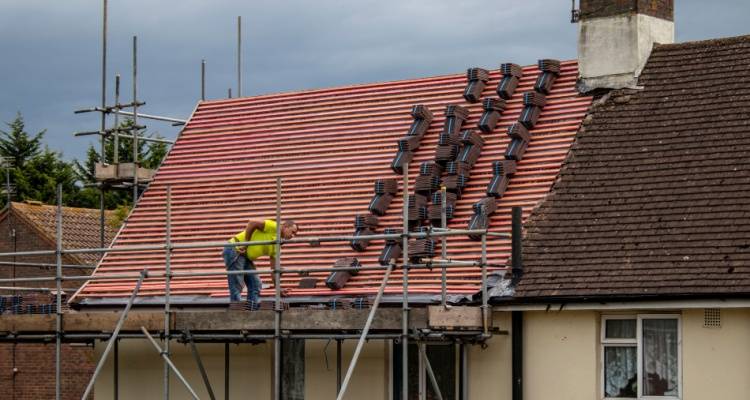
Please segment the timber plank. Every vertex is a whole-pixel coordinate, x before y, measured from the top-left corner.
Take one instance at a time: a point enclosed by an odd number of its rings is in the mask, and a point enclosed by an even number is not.
[[[447,309],[442,306],[428,306],[428,323],[431,328],[452,328],[461,329],[482,328],[482,315],[480,307],[472,306],[453,306]]]
[[[274,312],[270,310],[263,310],[250,312],[229,310],[224,312],[180,312],[175,314],[175,329],[179,331],[186,329],[194,331],[249,330],[274,330]],[[298,309],[292,309],[282,312],[281,330],[363,330],[370,309],[321,310]],[[401,309],[395,308],[380,308],[376,313],[371,329],[376,330],[401,330]],[[426,313],[424,309],[413,309],[410,313],[410,328],[426,328]]]
[[[84,331],[95,332],[113,332],[122,312],[114,311],[111,312],[75,313],[65,314],[63,320],[63,330],[67,332],[80,332]],[[142,311],[131,311],[127,316],[122,328],[123,331],[140,331],[141,325],[150,331],[159,330],[164,330],[164,312]],[[174,321],[172,321],[172,328],[174,325]]]

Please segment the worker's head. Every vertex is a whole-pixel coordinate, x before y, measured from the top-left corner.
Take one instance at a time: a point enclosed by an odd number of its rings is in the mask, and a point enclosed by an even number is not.
[[[291,239],[296,235],[298,231],[298,227],[296,223],[292,220],[285,220],[282,224],[281,231],[281,235],[283,239]]]

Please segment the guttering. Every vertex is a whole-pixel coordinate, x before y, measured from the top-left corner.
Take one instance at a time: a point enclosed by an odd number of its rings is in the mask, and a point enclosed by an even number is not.
[[[557,301],[553,302],[528,304],[517,304],[493,306],[492,310],[498,312],[521,311],[562,311],[566,310],[570,311],[575,310],[630,310],[637,309],[641,310],[686,309],[720,308],[750,308],[750,298],[724,299],[717,299],[712,299],[650,300],[636,301],[622,301],[574,302],[563,302]]]

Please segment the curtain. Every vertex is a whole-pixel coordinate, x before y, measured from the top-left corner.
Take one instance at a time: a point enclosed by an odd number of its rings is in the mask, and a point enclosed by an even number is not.
[[[637,396],[637,348],[634,346],[606,346],[604,350],[605,378],[605,397],[634,398]]]
[[[643,395],[660,396],[679,396],[678,389],[678,324],[677,319],[642,319],[643,374],[642,380],[643,388]]]

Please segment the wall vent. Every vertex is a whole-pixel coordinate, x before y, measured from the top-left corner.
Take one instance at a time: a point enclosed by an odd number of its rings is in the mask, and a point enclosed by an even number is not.
[[[705,308],[704,311],[704,325],[703,323],[704,328],[721,328],[721,310],[717,308]]]

